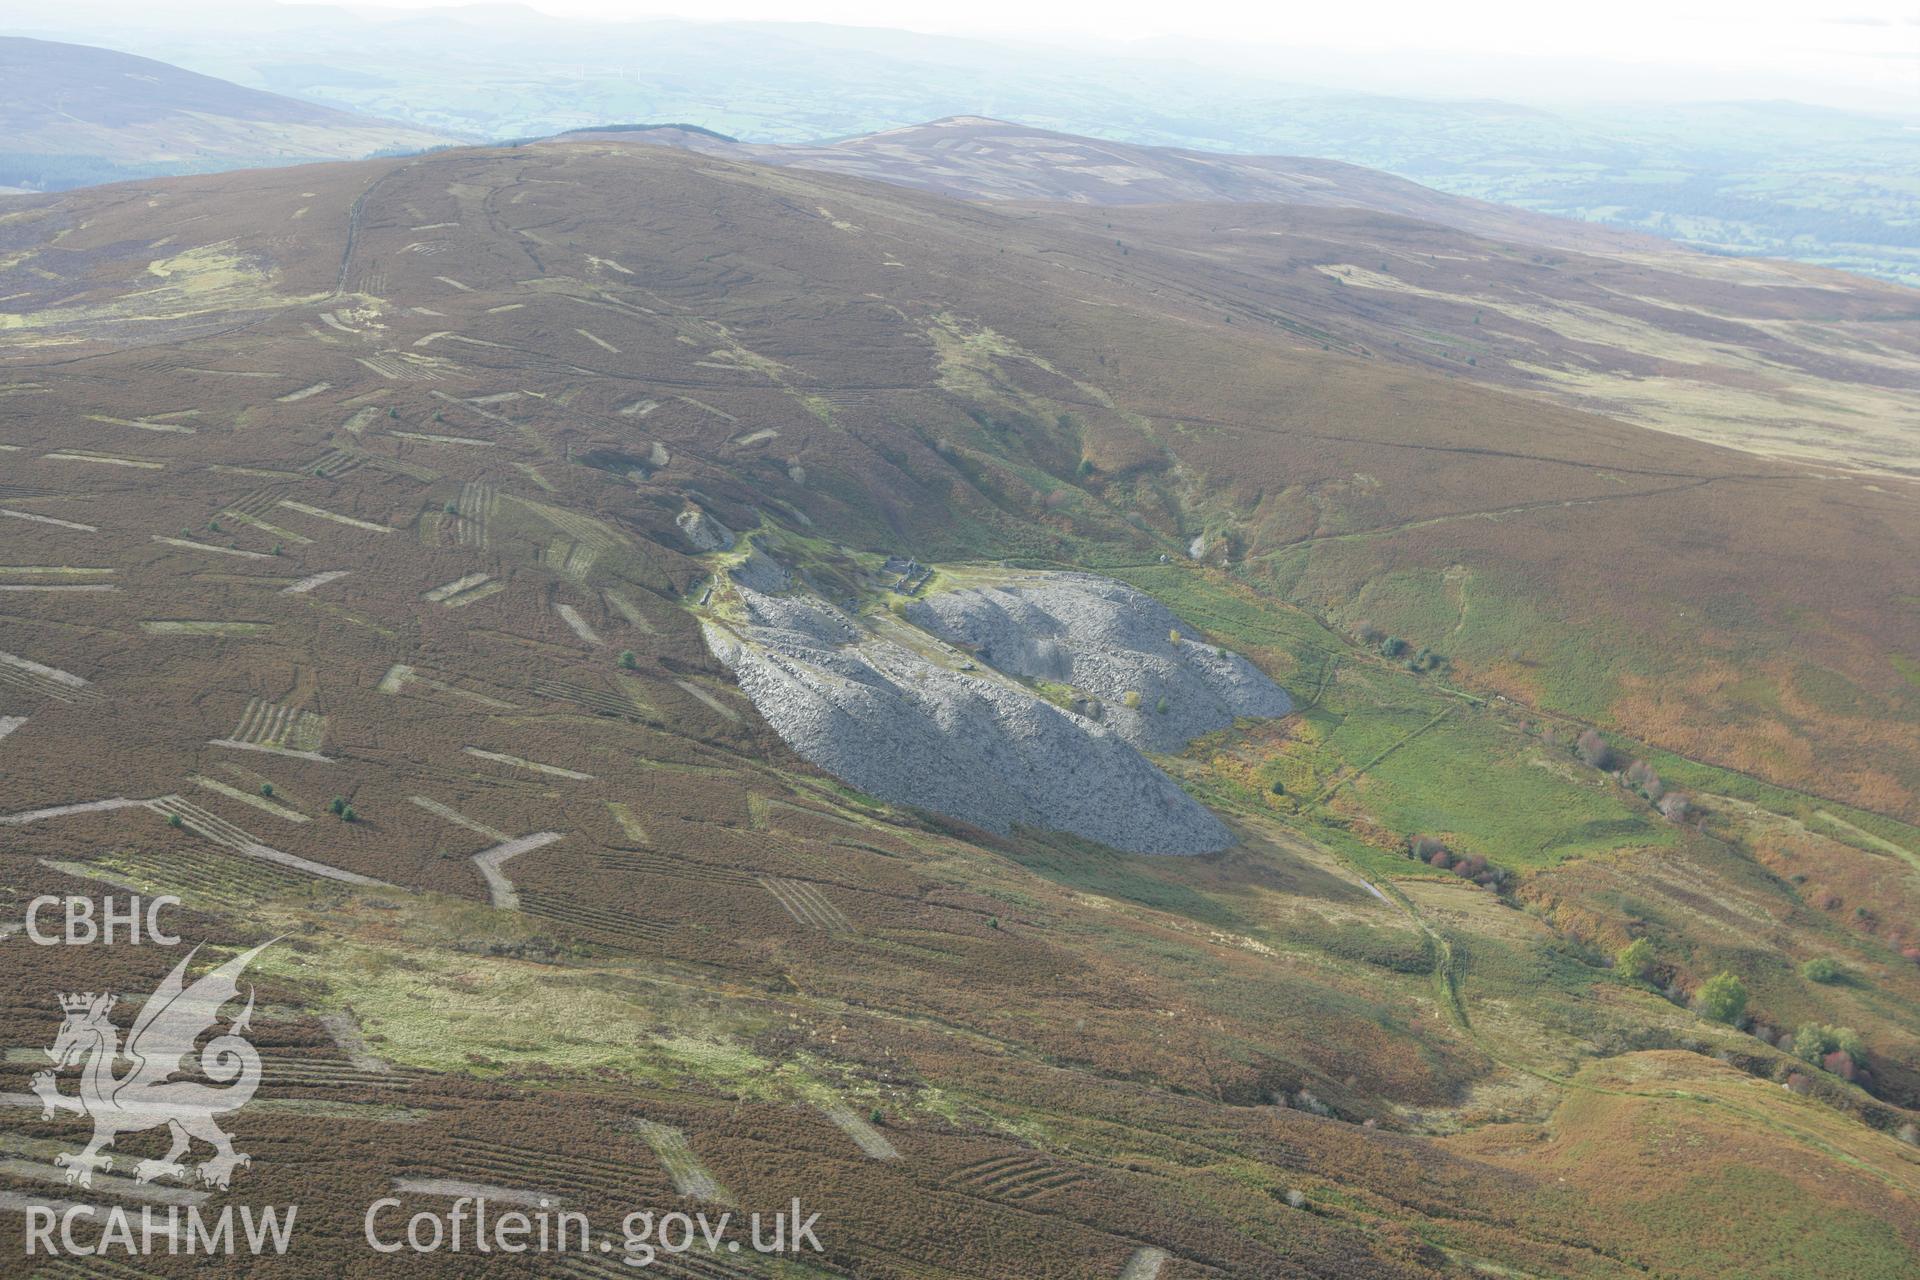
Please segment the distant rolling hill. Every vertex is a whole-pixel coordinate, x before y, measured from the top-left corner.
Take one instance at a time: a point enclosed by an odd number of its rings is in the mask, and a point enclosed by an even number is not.
[[[1920,347],[1911,323],[1916,295],[1909,289],[1803,264],[1712,255],[1659,239],[1443,193],[1386,173],[1336,161],[1288,156],[1238,156],[1117,143],[965,115],[809,147],[748,144],[695,127],[665,124],[575,131],[553,144],[671,146],[747,162],[835,173],[976,201],[1055,233],[1071,228],[1109,251],[1099,271],[1153,276],[1163,296],[1203,297],[1210,312],[1232,325],[1276,328],[1326,350],[1438,371],[1754,453],[1911,477],[1920,469],[1903,424],[1920,410]]]
[[[1269,203],[1366,209],[1559,248],[1606,249],[1641,243],[1641,237],[1447,194],[1382,172],[1334,160],[1295,156],[1246,156],[1111,141],[1062,133],[980,116],[955,116],[816,145],[782,145],[739,142],[703,129],[672,125],[586,130],[562,137],[583,140],[624,139],[670,145],[772,165],[793,166],[886,181],[965,199],[1067,202],[1100,206],[1210,202]]]
[[[368,156],[380,152],[419,149],[454,141],[446,135],[250,89],[153,60],[89,46],[20,38],[0,38],[0,189],[47,191],[130,178]]]

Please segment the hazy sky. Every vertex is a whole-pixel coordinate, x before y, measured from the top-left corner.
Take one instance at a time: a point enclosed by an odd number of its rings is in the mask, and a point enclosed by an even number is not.
[[[1126,41],[1217,43],[1212,55],[1257,62],[1263,51],[1255,46],[1316,47],[1450,59],[1519,58],[1553,63],[1600,62],[1643,66],[1662,82],[1684,87],[1686,67],[1706,73],[1701,97],[1731,91],[1747,96],[1794,96],[1840,102],[1863,94],[1889,104],[1904,96],[1920,108],[1920,0],[1615,0],[1577,5],[1544,0],[1385,0],[1287,5],[1201,0],[957,0],[942,4],[855,0],[531,0],[531,7],[558,15],[614,19],[668,17],[826,22],[950,34],[1053,38],[1066,34]],[[433,7],[467,0],[346,0],[353,7]],[[1500,96],[1524,87],[1492,84],[1487,95]]]

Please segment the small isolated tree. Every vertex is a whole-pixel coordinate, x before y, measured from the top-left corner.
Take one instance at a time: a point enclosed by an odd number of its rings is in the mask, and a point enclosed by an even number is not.
[[[1800,968],[1801,975],[1810,981],[1826,984],[1837,981],[1841,976],[1841,968],[1832,958],[1824,956],[1817,956],[1806,961]]]
[[[339,815],[342,820],[349,823],[357,822],[357,814],[355,810],[352,806],[348,805],[342,809]]]
[[[1642,937],[1635,939],[1618,954],[1615,963],[1615,971],[1620,977],[1637,981],[1644,980],[1651,971],[1655,956],[1653,947],[1648,939]]]
[[[1598,769],[1607,769],[1614,763],[1614,752],[1610,743],[1594,729],[1588,729],[1581,734],[1576,743],[1576,751],[1580,759],[1591,767]]]
[[[181,828],[184,824],[181,815],[177,813],[170,813],[168,816],[168,826],[175,828]]]
[[[1643,760],[1637,759],[1627,766],[1624,776],[1629,785],[1640,791],[1649,801],[1658,802],[1664,793],[1664,785],[1656,771]]]
[[[263,782],[260,786],[260,794],[266,797],[272,797],[274,794],[274,785],[270,782]]]
[[[1392,659],[1401,657],[1406,651],[1408,647],[1406,640],[1396,636],[1389,636],[1380,643],[1379,651],[1382,656]]]
[[[630,670],[637,668],[637,656],[633,650],[623,650],[619,656],[619,664],[622,668]]]
[[[877,1126],[885,1123],[884,1113],[880,1108],[876,1107],[870,1113],[870,1123]]]
[[[343,815],[347,807],[347,802],[343,797],[335,796],[331,801],[329,805],[330,812],[337,816]]]
[[[1162,696],[1156,702],[1155,709],[1158,714],[1165,715],[1170,711],[1170,703],[1167,697]]]
[[[1123,696],[1123,705],[1130,709],[1138,709],[1143,701],[1140,692],[1129,690]]]
[[[1694,1005],[1697,1011],[1711,1020],[1731,1025],[1737,1025],[1745,1013],[1749,993],[1739,978],[1730,972],[1722,971],[1706,981],[1695,994]]]
[[[458,515],[458,510],[457,503],[453,501],[448,501],[443,504],[443,513],[447,515]]]
[[[284,544],[280,543],[274,543],[272,549],[271,554],[277,557],[283,555],[284,549]]]
[[[1172,646],[1177,647],[1182,643],[1182,635],[1178,628],[1170,629],[1169,636],[1169,641]]]

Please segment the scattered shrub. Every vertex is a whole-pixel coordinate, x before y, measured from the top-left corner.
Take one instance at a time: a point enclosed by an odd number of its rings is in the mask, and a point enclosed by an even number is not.
[[[637,656],[633,650],[623,650],[619,656],[619,664],[622,668],[630,670],[637,668]]]
[[[1820,956],[1809,959],[1800,966],[1800,973],[1804,978],[1817,983],[1833,983],[1841,977],[1841,968],[1831,957]]]
[[[1615,971],[1619,976],[1632,980],[1644,980],[1651,971],[1655,956],[1653,947],[1649,940],[1643,937],[1635,939],[1619,953],[1615,961]]]
[[[272,797],[274,794],[274,788],[272,782],[263,782],[260,786],[260,794],[267,797]]]
[[[1580,735],[1576,743],[1576,751],[1580,759],[1591,767],[1598,769],[1607,769],[1614,763],[1614,751],[1610,743],[1596,730],[1589,728]]]
[[[1865,1049],[1857,1033],[1850,1028],[1810,1022],[1801,1026],[1793,1039],[1792,1050],[1795,1055],[1809,1062],[1820,1063],[1831,1054],[1844,1053],[1854,1065],[1865,1059]]]
[[[1722,971],[1706,981],[1695,994],[1694,1005],[1697,1011],[1711,1020],[1737,1026],[1745,1012],[1748,996],[1747,990],[1738,977],[1730,972]]]
[[[1386,658],[1398,658],[1406,652],[1408,645],[1405,640],[1396,636],[1389,636],[1379,644],[1379,653]]]
[[[1169,631],[1169,641],[1172,646],[1177,647],[1182,643],[1182,633],[1176,628]]]
[[[168,816],[168,826],[175,828],[181,828],[184,824],[181,815],[177,813],[170,813]]]
[[[1410,844],[1411,855],[1420,861],[1427,861],[1436,853],[1445,851],[1446,846],[1438,837],[1430,835],[1421,835],[1413,838]]]
[[[342,820],[349,823],[357,821],[357,814],[352,806],[348,805],[341,810],[339,815]]]
[[[1370,646],[1377,645],[1385,638],[1384,633],[1371,622],[1362,620],[1353,626],[1353,635],[1361,644]]]
[[[1142,701],[1141,694],[1137,691],[1128,690],[1123,696],[1123,705],[1130,709],[1138,709]]]
[[[1407,663],[1408,669],[1416,673],[1422,673],[1436,670],[1446,661],[1443,657],[1430,649],[1423,647]]]
[[[1665,791],[1664,783],[1655,770],[1644,761],[1636,759],[1627,768],[1624,775],[1628,784],[1636,789],[1651,802],[1658,803]]]
[[[1450,869],[1452,864],[1452,855],[1443,848],[1432,854],[1426,861],[1432,867],[1443,870]]]
[[[1170,702],[1164,695],[1156,701],[1155,709],[1158,714],[1165,715],[1170,711]]]
[[[347,802],[343,797],[335,796],[331,801],[329,805],[329,811],[337,816],[343,815],[347,807]]]
[[[1687,821],[1693,812],[1690,798],[1683,794],[1675,792],[1666,794],[1659,801],[1657,807],[1662,816],[1673,822],[1679,823]]]

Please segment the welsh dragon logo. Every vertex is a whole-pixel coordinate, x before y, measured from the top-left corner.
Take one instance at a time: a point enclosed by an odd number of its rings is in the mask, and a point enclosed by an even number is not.
[[[189,1179],[183,1159],[195,1138],[214,1147],[216,1153],[195,1171],[203,1184],[225,1189],[236,1166],[250,1163],[250,1157],[237,1151],[214,1117],[239,1110],[253,1097],[263,1074],[260,1056],[245,1036],[254,1007],[251,989],[242,1013],[200,1049],[197,1064],[208,1081],[177,1079],[203,1033],[217,1026],[222,1006],[238,996],[238,976],[269,943],[245,952],[187,985],[183,977],[198,948],[183,958],[142,1007],[122,1050],[119,1030],[109,1018],[117,997],[90,993],[59,997],[66,1016],[53,1046],[46,1051],[55,1068],[34,1075],[31,1086],[42,1102],[44,1120],[63,1110],[91,1118],[94,1136],[82,1151],[57,1155],[54,1162],[68,1169],[66,1182],[90,1188],[94,1170],[111,1171],[115,1158],[103,1152],[122,1134],[167,1126],[173,1145],[164,1158],[140,1160],[134,1171],[137,1183],[163,1178]],[[58,1092],[56,1072],[80,1066],[78,1096]],[[132,1065],[116,1075],[116,1066],[124,1060]]]

